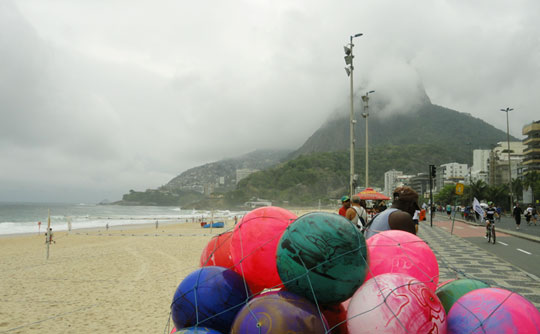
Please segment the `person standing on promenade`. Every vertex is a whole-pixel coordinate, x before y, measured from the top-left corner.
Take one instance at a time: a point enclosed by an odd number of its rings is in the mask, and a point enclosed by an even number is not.
[[[421,211],[419,210],[415,210],[415,212],[413,216],[413,221],[415,225],[415,229],[416,233],[418,233],[418,229],[419,225],[420,215]]]
[[[346,212],[350,207],[351,204],[349,196],[344,196],[341,198],[342,206],[339,210],[338,214],[344,217],[346,216]]]
[[[512,213],[515,220],[516,225],[516,229],[518,230],[520,229],[521,215],[523,212],[523,211],[519,205],[519,204],[517,201],[513,209],[513,213]]]
[[[362,207],[360,197],[355,195],[356,196],[352,196],[351,206],[346,212],[346,218],[348,219],[357,227],[362,231],[366,225],[367,221],[367,213],[364,207]]]
[[[527,224],[530,225],[532,220],[536,227],[536,209],[531,205],[533,204],[529,204],[526,210],[526,216]]]
[[[391,207],[375,216],[368,225],[366,232],[366,239],[380,232],[388,230],[401,230],[415,234],[416,234],[416,229],[413,221],[413,217],[416,210],[419,210],[418,199],[418,194],[411,188],[407,186],[403,186],[395,189],[393,193],[393,201]]]
[[[452,206],[450,204],[447,204],[446,207],[446,212],[448,216],[448,220],[449,219],[451,218]]]

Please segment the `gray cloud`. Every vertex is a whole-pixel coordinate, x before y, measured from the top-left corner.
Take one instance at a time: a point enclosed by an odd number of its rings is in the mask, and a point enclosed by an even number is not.
[[[0,153],[7,161],[0,166],[0,200],[98,201],[104,198],[115,199],[130,189],[142,190],[157,187],[188,168],[261,148],[297,148],[336,110],[347,111],[349,81],[345,74],[342,49],[352,34],[362,31],[365,35],[355,40],[355,85],[359,93],[376,89],[373,100],[388,101],[379,113],[390,117],[394,112],[405,112],[421,99],[424,87],[433,103],[472,114],[502,129],[506,129],[506,119],[500,108],[512,106],[511,134],[520,136],[522,126],[536,118],[539,102],[540,31],[534,14],[539,12],[540,5],[534,0],[509,3],[501,0],[483,2],[423,0],[412,2],[367,1],[354,3],[339,1],[206,1],[202,2],[164,1],[70,1],[8,0],[0,3]]]

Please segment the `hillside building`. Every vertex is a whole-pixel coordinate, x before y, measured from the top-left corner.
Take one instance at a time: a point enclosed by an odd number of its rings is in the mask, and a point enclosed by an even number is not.
[[[251,174],[260,171],[257,169],[237,169],[236,172],[236,183],[237,185],[239,181],[245,178]]]
[[[527,136],[522,142],[525,147],[523,154],[523,174],[525,175],[528,173],[535,171],[540,171],[540,121],[535,121],[535,122],[525,125],[522,130],[523,135]]]

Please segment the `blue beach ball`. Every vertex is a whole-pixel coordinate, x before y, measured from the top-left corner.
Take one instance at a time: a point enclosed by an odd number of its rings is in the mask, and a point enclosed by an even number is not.
[[[191,273],[181,282],[176,291],[171,306],[171,310],[172,318],[176,328],[183,328],[195,326],[199,327],[208,327],[219,331],[223,333],[229,333],[233,321],[236,315],[241,308],[247,301],[248,297],[251,293],[244,283],[243,279],[238,273],[226,268],[215,266],[210,266],[197,269]]]

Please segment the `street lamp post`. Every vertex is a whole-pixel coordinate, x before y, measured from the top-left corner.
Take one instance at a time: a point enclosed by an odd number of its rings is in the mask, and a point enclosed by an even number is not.
[[[354,59],[353,50],[354,45],[353,42],[353,38],[359,37],[363,35],[362,32],[354,35],[350,36],[350,43],[344,47],[345,55],[344,59],[346,64],[345,70],[350,79],[350,183],[349,181],[350,191],[349,191],[351,198],[354,192],[354,140],[354,125],[356,122],[354,119],[354,102],[353,79],[353,72],[354,68],[353,63],[353,57]]]
[[[510,205],[509,210],[511,211],[512,210],[513,200],[512,181],[511,172],[511,156],[510,151],[509,130],[509,115],[508,117],[509,112],[513,110],[513,109],[508,107],[505,109],[501,109],[501,111],[506,112],[507,128],[507,148],[508,158],[509,178],[509,185]]]
[[[369,174],[368,147],[369,149],[368,142],[368,121],[369,111],[368,106],[369,98],[369,94],[375,92],[373,89],[372,91],[366,92],[366,93],[362,98],[362,99],[364,103],[364,113],[362,113],[362,115],[366,120],[366,133],[365,146],[366,144],[365,154],[366,158],[365,159],[365,186],[366,188],[370,185],[368,184],[369,180]]]

